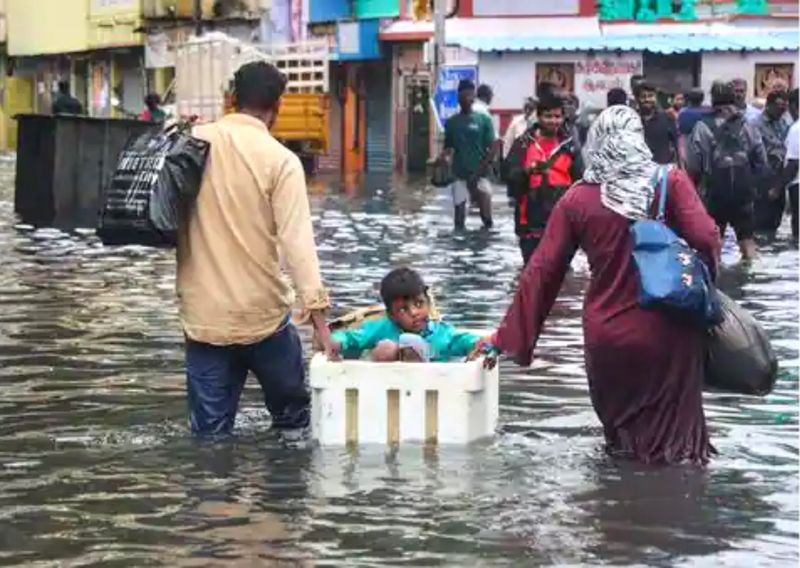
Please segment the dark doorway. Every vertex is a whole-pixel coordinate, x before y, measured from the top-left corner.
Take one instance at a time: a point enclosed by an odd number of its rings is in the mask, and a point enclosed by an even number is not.
[[[663,92],[668,93],[686,92],[695,86],[699,85],[701,62],[700,53],[661,54],[647,52],[643,53],[643,71],[648,80]]]
[[[414,83],[409,85],[407,93],[408,111],[407,153],[408,159],[407,166],[408,172],[418,173],[426,171],[426,166],[430,156],[429,149],[429,140],[430,120],[429,107],[430,91],[428,83]]]

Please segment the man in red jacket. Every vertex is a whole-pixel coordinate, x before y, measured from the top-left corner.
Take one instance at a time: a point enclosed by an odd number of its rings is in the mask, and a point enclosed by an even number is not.
[[[564,102],[560,97],[548,96],[541,99],[537,106],[538,122],[514,143],[504,166],[509,192],[515,201],[515,228],[524,262],[528,262],[543,235],[549,216],[556,203],[571,185],[580,178],[583,169],[577,144],[564,130]]]

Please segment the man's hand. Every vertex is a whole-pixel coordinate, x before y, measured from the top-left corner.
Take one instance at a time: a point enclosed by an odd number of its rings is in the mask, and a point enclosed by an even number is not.
[[[773,201],[777,200],[780,198],[781,192],[781,188],[775,187],[768,190],[768,198]]]
[[[315,341],[322,349],[330,361],[337,361],[341,359],[340,348],[338,344],[332,339],[330,330],[327,324],[324,311],[320,310],[312,310],[310,313]]]

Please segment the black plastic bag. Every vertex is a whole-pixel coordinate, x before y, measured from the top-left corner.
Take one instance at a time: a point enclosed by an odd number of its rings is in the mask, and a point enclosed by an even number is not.
[[[179,124],[166,129],[148,132],[140,136],[127,146],[120,156],[117,166],[103,197],[103,203],[97,234],[105,245],[125,245],[132,244],[162,247],[176,246],[180,211],[191,204],[198,194],[210,146],[207,142],[190,136],[190,124]]]
[[[706,364],[706,385],[713,389],[740,394],[755,395],[765,395],[772,391],[777,377],[778,363],[765,331],[746,310],[722,292],[718,292],[723,322],[709,329],[710,334]]]

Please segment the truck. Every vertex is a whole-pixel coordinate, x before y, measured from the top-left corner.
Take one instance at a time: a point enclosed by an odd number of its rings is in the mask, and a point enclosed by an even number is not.
[[[240,66],[253,61],[264,61],[274,65],[287,76],[287,88],[282,100],[281,109],[271,134],[299,155],[307,167],[314,156],[328,152],[330,103],[329,98],[329,45],[323,40],[269,46],[246,43],[221,32],[211,32],[198,37],[193,37],[177,47],[175,65],[175,99],[177,115],[182,118],[195,118],[200,121],[214,121],[233,110],[232,81],[235,72]]]

